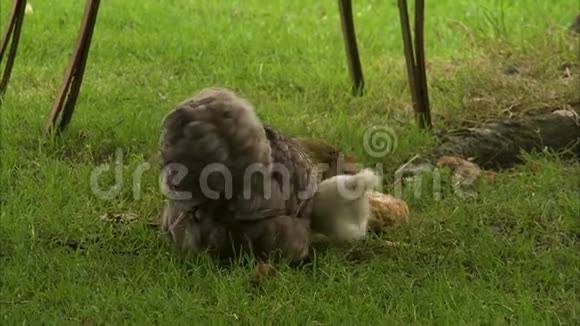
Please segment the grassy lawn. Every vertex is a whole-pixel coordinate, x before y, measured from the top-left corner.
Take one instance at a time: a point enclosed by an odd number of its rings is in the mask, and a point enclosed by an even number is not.
[[[319,137],[342,147],[367,165],[382,163],[385,171],[385,192],[392,192],[393,172],[413,155],[435,145],[432,137],[419,131],[414,124],[404,63],[396,1],[353,1],[367,90],[364,97],[351,97],[336,1],[279,0],[159,1],[102,1],[81,94],[72,123],[61,139],[49,140],[41,134],[74,45],[84,6],[83,1],[36,1],[30,1],[34,11],[26,16],[18,54],[9,89],[1,105],[0,324],[195,324],[238,322],[292,324],[507,324],[578,324],[580,320],[580,202],[580,169],[578,163],[562,161],[550,152],[528,154],[524,164],[498,174],[495,182],[483,182],[475,199],[466,200],[454,194],[448,182],[444,182],[441,199],[434,197],[428,184],[418,198],[409,184],[402,192],[411,209],[411,222],[352,246],[319,252],[314,265],[301,271],[278,265],[278,274],[257,289],[248,283],[252,265],[241,264],[222,270],[204,257],[194,261],[179,259],[147,223],[160,213],[163,197],[159,191],[156,155],[161,119],[174,105],[204,87],[216,85],[234,88],[254,103],[261,118],[291,135]],[[565,33],[579,9],[577,0],[468,1],[464,0],[427,1],[426,50],[433,122],[439,130],[492,118],[508,117],[560,107],[579,100],[578,39]],[[91,188],[91,173],[104,163],[115,167],[115,153],[122,153],[122,187],[116,197],[100,199]],[[377,125],[394,129],[398,145],[390,155],[379,159],[366,155],[361,136],[367,128]],[[139,217],[128,229],[101,219],[106,213]],[[0,25],[5,28],[12,0],[0,0]],[[133,193],[133,172],[146,166],[138,194]],[[113,169],[105,173],[102,187],[113,184]]]

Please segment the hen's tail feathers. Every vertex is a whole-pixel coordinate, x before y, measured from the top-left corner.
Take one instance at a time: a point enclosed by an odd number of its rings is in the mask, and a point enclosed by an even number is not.
[[[223,196],[230,196],[242,187],[244,173],[250,165],[257,163],[266,166],[271,164],[271,149],[263,127],[251,104],[229,90],[220,88],[206,88],[197,95],[181,103],[163,119],[162,128],[160,155],[164,171],[166,190],[171,191],[173,196],[185,196],[171,199],[189,201],[194,204]]]

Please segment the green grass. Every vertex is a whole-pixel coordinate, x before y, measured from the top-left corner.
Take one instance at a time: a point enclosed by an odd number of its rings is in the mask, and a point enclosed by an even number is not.
[[[0,324],[127,323],[184,323],[385,324],[431,323],[444,324],[578,324],[580,317],[579,197],[580,175],[579,164],[561,161],[551,153],[528,154],[526,163],[499,174],[495,183],[483,183],[475,200],[462,200],[445,181],[440,201],[425,190],[419,199],[408,185],[403,193],[413,213],[410,225],[388,230],[348,250],[338,248],[319,253],[315,266],[301,271],[280,266],[278,274],[255,290],[248,281],[252,266],[241,264],[223,271],[203,257],[196,261],[181,261],[147,224],[161,209],[156,152],[161,118],[180,101],[204,87],[216,85],[234,88],[254,102],[261,118],[294,136],[316,136],[341,146],[367,164],[382,161],[389,181],[393,172],[411,156],[434,145],[431,137],[418,131],[412,119],[395,1],[354,1],[358,37],[367,87],[365,97],[351,97],[335,1],[175,1],[102,1],[82,91],[72,123],[61,139],[48,140],[41,134],[76,38],[84,5],[79,1],[32,1],[34,12],[26,16],[15,68],[1,110]],[[426,40],[430,94],[436,128],[443,129],[494,117],[505,117],[560,107],[578,100],[578,40],[565,32],[579,8],[577,0],[473,1],[440,0],[427,3]],[[123,185],[119,194],[110,200],[99,199],[90,188],[90,174],[99,165],[113,162],[117,149],[123,152]],[[373,125],[393,127],[399,144],[390,156],[378,159],[366,155],[360,139],[363,131]],[[136,213],[140,220],[127,230],[99,219],[104,214]],[[132,173],[145,162],[152,168],[144,173],[139,199],[132,194]],[[0,0],[0,25],[5,26],[12,1]],[[515,65],[521,73],[507,76],[501,69]],[[83,247],[74,251],[65,243],[75,241]],[[399,247],[387,247],[386,240],[398,242]]]

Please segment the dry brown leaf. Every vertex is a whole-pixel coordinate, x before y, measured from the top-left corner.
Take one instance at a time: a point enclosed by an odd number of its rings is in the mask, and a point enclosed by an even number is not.
[[[483,177],[485,177],[486,181],[491,182],[495,182],[497,176],[497,172],[491,171],[483,171]]]
[[[456,156],[443,156],[438,159],[436,165],[439,167],[449,167],[453,171],[461,174],[466,177],[472,174],[476,174],[480,173],[481,169],[478,165],[463,158]]]
[[[128,224],[132,223],[138,220],[138,215],[134,213],[131,212],[127,213],[106,213],[100,216],[101,221]]]
[[[536,174],[540,171],[540,168],[538,164],[536,163],[531,163],[528,165],[528,169],[531,173]]]
[[[263,282],[267,279],[271,277],[275,274],[275,269],[272,265],[264,263],[263,261],[258,261],[255,270],[251,273],[250,278],[250,283],[253,287],[257,287],[261,286]]]
[[[481,168],[476,164],[465,159],[457,156],[443,156],[437,160],[436,165],[441,168],[442,167],[447,167],[451,169],[453,176],[453,182],[457,184],[473,185],[477,187],[479,183],[482,172]]]
[[[470,183],[476,187],[482,179],[491,182],[495,182],[497,173],[493,171],[482,170],[477,164],[457,156],[442,156],[436,163],[438,167],[449,167],[453,174],[454,182],[465,183],[465,184]]]
[[[387,240],[384,240],[385,244],[389,247],[399,247],[400,245],[400,243]]]

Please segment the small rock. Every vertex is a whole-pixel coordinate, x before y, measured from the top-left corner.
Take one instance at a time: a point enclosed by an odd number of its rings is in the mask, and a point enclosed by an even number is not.
[[[502,72],[506,75],[516,75],[520,73],[519,69],[514,65],[507,65],[502,68]]]

